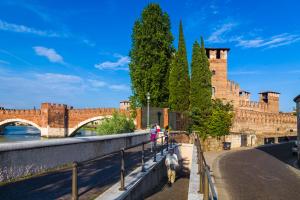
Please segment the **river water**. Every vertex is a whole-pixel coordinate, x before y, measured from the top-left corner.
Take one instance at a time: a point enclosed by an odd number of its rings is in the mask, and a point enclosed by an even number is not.
[[[40,136],[40,131],[34,127],[32,126],[6,126],[3,134],[0,134],[0,143],[7,142],[27,141],[36,140],[47,140],[47,138],[44,138]],[[79,130],[76,135],[75,137],[89,136],[93,136],[97,134],[96,133],[95,131],[83,130]]]

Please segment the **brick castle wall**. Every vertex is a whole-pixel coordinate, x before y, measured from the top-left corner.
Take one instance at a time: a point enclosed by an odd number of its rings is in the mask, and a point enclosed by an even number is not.
[[[241,89],[239,84],[227,79],[227,55],[230,49],[226,48],[207,48],[206,51],[210,64],[210,69],[212,72],[212,81],[213,99],[220,99],[225,102],[229,102],[233,104],[235,116],[231,132],[248,132],[258,134],[272,134],[276,133],[281,134],[296,134],[296,117],[290,113],[279,113],[279,93],[270,91],[260,93],[260,97],[258,102],[250,100],[250,93]]]

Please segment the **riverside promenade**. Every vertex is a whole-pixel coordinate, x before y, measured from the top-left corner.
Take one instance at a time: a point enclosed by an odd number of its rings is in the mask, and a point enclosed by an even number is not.
[[[57,172],[49,173],[16,182],[3,185],[0,185],[0,200],[7,200],[22,199],[24,200],[41,199],[45,200],[62,199],[71,199],[72,170],[62,170]],[[120,177],[120,152],[95,160],[94,160],[83,166],[78,168],[78,190],[79,198],[83,200],[93,199],[110,187],[112,185],[118,182]],[[141,148],[137,147],[126,151],[125,159],[126,165],[126,173],[128,173],[141,165]],[[147,144],[145,154],[145,160],[154,159]]]

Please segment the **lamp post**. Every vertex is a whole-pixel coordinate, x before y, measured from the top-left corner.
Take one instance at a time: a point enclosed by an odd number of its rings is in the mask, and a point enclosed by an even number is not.
[[[298,152],[297,156],[298,162],[298,166],[300,166],[300,141],[299,143],[300,139],[300,95],[298,95],[298,96],[294,98],[294,102],[296,103],[296,107],[297,121],[297,141],[298,145],[297,146]]]
[[[147,129],[151,128],[150,127],[150,120],[149,116],[150,112],[149,111],[150,97],[150,93],[148,91],[147,94]]]

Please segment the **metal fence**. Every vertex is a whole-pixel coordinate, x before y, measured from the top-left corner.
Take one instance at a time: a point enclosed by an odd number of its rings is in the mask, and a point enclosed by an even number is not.
[[[195,139],[195,144],[197,148],[197,154],[198,168],[198,172],[200,180],[199,189],[199,193],[203,194],[203,199],[206,200],[212,199],[213,200],[217,200],[218,198],[216,192],[215,187],[210,174],[210,168],[207,164],[201,147],[201,143],[198,134],[197,134],[194,133]]]
[[[141,147],[141,171],[144,172],[146,171],[145,166],[145,145],[149,143],[151,143],[151,141],[150,140],[145,142],[125,148],[120,149],[121,158],[120,163],[121,161],[120,176],[120,186],[119,190],[121,190],[122,191],[126,189],[125,183],[126,161],[125,163],[126,150],[133,149],[131,148]],[[153,144],[153,150],[152,154],[153,158],[153,161],[156,162],[156,156],[159,151],[160,151],[162,157],[163,156],[163,152],[165,148],[167,152],[170,146],[171,149],[175,144],[174,143],[174,139],[171,134],[169,139],[169,137],[162,136],[156,138],[154,143]],[[78,200],[78,167],[86,164],[91,161],[83,161],[85,162],[76,163],[78,162],[73,162],[72,167],[72,200]],[[111,155],[117,153],[115,152],[110,154],[108,155]],[[100,157],[102,157],[109,156],[107,155],[103,156]]]

